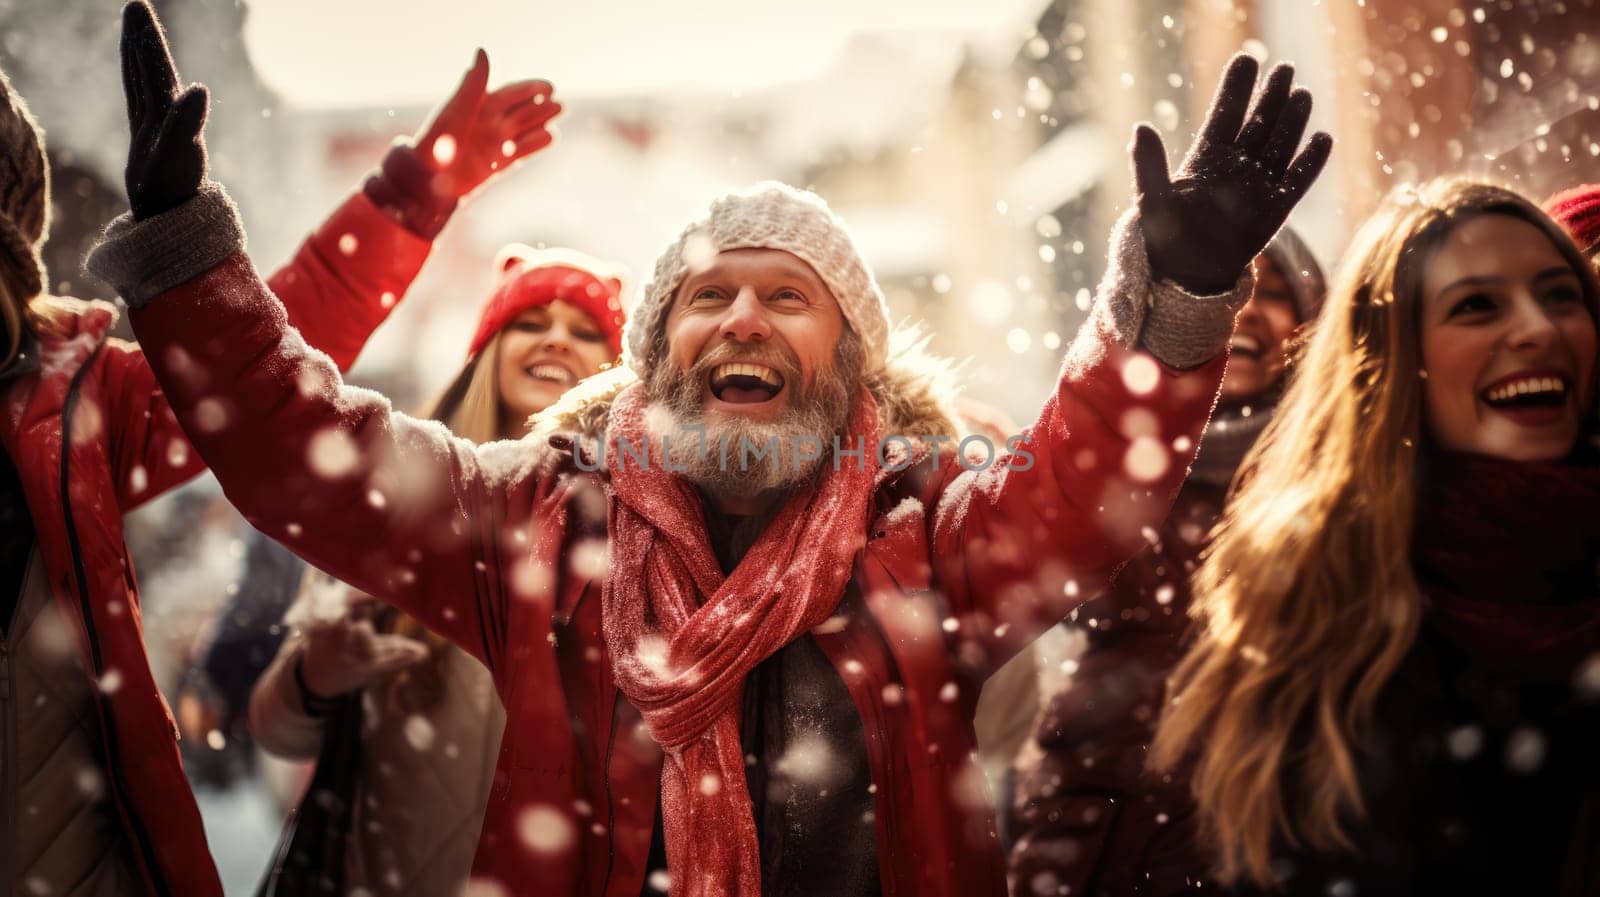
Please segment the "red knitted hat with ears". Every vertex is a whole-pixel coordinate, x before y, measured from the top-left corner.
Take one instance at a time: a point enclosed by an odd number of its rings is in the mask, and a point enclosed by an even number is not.
[[[1561,192],[1548,199],[1544,204],[1545,211],[1569,232],[1579,247],[1587,254],[1600,244],[1600,184],[1588,184]]]
[[[499,280],[483,308],[467,356],[475,357],[495,334],[526,310],[562,300],[585,311],[606,336],[614,354],[620,356],[625,315],[621,302],[623,280],[620,266],[598,260],[570,250],[538,250],[522,244],[512,244],[501,251],[496,262]]]

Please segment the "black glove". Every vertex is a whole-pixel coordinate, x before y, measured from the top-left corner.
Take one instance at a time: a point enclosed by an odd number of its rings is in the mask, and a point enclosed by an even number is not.
[[[1311,113],[1312,97],[1304,88],[1291,90],[1294,72],[1291,65],[1280,64],[1271,71],[1247,122],[1246,113],[1260,64],[1245,53],[1232,58],[1220,83],[1201,132],[1174,179],[1169,178],[1165,148],[1158,133],[1146,123],[1136,127],[1132,153],[1141,225],[1153,273],[1201,296],[1228,291],[1274,235],[1323,168],[1331,150],[1332,138],[1323,131],[1313,134],[1304,152],[1294,155]]]
[[[179,79],[163,32],[150,6],[143,0],[135,0],[124,7],[121,58],[131,137],[125,183],[134,219],[141,221],[176,207],[196,195],[208,171],[202,131],[208,112],[208,91],[203,85],[195,84],[178,93]]]

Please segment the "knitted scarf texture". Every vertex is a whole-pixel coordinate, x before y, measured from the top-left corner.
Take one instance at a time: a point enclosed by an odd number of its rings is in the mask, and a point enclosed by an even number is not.
[[[1478,664],[1525,681],[1567,681],[1587,658],[1600,651],[1600,465],[1591,460],[1553,463],[1513,462],[1471,455],[1441,455],[1431,460],[1420,495],[1412,551],[1421,586],[1428,597],[1431,622]]]
[[[672,897],[759,897],[762,888],[759,846],[745,776],[739,717],[745,676],[766,658],[828,618],[840,600],[865,537],[877,470],[868,449],[865,469],[848,457],[835,469],[827,452],[818,476],[792,493],[732,573],[724,577],[707,536],[701,500],[695,486],[665,468],[659,445],[646,423],[647,402],[641,385],[624,389],[613,404],[607,429],[611,571],[602,589],[603,627],[618,687],[639,711],[666,755],[661,784],[662,810]],[[846,431],[852,446],[860,435],[868,446],[877,444],[878,408],[869,391],[859,391]],[[620,451],[621,439],[634,449],[649,444],[648,467]]]

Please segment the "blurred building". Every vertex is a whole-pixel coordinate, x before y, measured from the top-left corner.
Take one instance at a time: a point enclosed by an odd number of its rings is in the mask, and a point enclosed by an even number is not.
[[[1025,420],[1035,412],[1056,372],[1062,341],[1053,307],[1071,299],[1056,294],[1035,244],[1035,215],[1013,212],[1016,170],[1030,149],[1030,131],[1016,114],[1021,88],[1006,64],[1007,44],[984,49],[949,34],[859,38],[824,79],[750,94],[592,98],[572,103],[558,122],[559,142],[472,197],[442,235],[417,286],[363,355],[356,378],[379,376],[437,388],[458,368],[479,304],[493,284],[492,259],[506,242],[564,245],[622,262],[632,271],[632,289],[642,287],[659,252],[719,193],[769,177],[817,190],[846,219],[884,287],[896,320],[927,323],[936,352],[971,361],[961,374],[968,393]],[[329,110],[295,115],[294,169],[315,173],[297,179],[288,228],[302,234],[377,161],[393,137],[415,131],[428,110],[418,108]],[[440,84],[440,100],[455,86]]]
[[[108,220],[127,207],[122,176],[128,149],[127,115],[121,78],[119,5],[98,0],[52,0],[50,4],[0,2],[0,64],[45,130],[54,186],[51,233],[44,251],[52,291],[70,296],[111,298],[109,289],[82,272],[82,258]],[[283,212],[284,185],[294,177],[281,151],[294,137],[272,120],[279,102],[256,74],[242,42],[247,6],[234,0],[152,0],[172,36],[177,65],[185,80],[206,82],[213,94],[207,137],[212,177],[227,184],[243,209],[252,235],[252,249],[276,256],[287,252],[268,223]]]
[[[1349,134],[1338,162],[1350,188],[1347,211],[1356,219],[1390,186],[1453,171],[1496,178],[1536,199],[1577,183],[1600,180],[1600,4],[1592,0],[1541,0],[1472,4],[1425,0],[1369,0],[1354,6],[1336,4],[1328,9],[1338,83],[1344,88],[1339,97],[1339,134]]]
[[[1572,183],[1600,180],[1600,5],[1593,0],[1504,0],[1467,5],[1445,0],[1134,0],[1049,0],[1020,46],[1015,65],[1041,106],[1039,148],[1029,163],[1048,170],[1083,159],[1084,185],[1041,220],[1041,237],[1057,231],[1086,243],[1104,234],[1131,192],[1125,149],[1134,122],[1152,121],[1166,138],[1172,164],[1177,165],[1209,103],[1216,78],[1232,54],[1244,48],[1270,61],[1296,62],[1298,80],[1317,97],[1311,127],[1330,131],[1338,141],[1330,167],[1291,219],[1330,268],[1355,228],[1391,186],[1455,172],[1501,180],[1537,199]],[[1056,283],[1063,290],[1097,278],[1103,251],[1065,256],[1053,245]]]
[[[802,89],[819,101],[823,114],[812,114],[793,103],[774,104],[792,112],[788,136],[780,129],[780,144],[807,147],[796,167],[796,181],[820,192],[849,224],[885,291],[896,321],[926,327],[933,351],[961,362],[959,382],[966,395],[994,406],[1022,423],[1031,422],[1055,378],[1066,338],[1055,308],[1063,301],[1035,244],[1034,198],[1017,189],[1018,173],[1035,141],[1019,104],[1025,85],[1006,64],[1010,43],[906,33],[858,37],[827,78]],[[1044,176],[1051,192],[1073,179],[1072,171]]]

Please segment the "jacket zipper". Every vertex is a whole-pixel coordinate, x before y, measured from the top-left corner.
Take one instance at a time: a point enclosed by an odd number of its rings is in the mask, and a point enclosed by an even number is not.
[[[614,695],[612,718],[603,767],[607,810],[606,830],[608,851],[607,867],[601,895],[609,894],[609,887],[613,871],[615,856],[615,811],[612,790],[611,764],[618,724],[618,716],[620,699]]]
[[[8,889],[13,885],[11,846],[15,816],[15,803],[17,799],[16,764],[15,758],[17,731],[15,707],[11,689],[10,660],[5,637],[0,635],[0,711],[3,711],[4,745],[0,752],[0,780],[4,786],[4,794],[0,798],[0,885]]]
[[[60,481],[62,509],[73,563],[82,620],[91,650],[92,671],[97,683],[105,673],[98,634],[94,626],[85,565],[72,511],[69,483],[72,442],[71,427],[73,415],[81,390],[82,379],[91,368],[104,346],[103,338],[74,375],[65,398],[62,412]],[[165,895],[172,893],[164,880],[149,833],[135,813],[120,764],[114,719],[108,698],[96,684],[93,690],[102,722],[101,740],[108,767],[109,778],[122,814],[129,824],[135,843],[157,894]]]
[[[893,811],[896,807],[901,788],[896,775],[896,765],[888,755],[890,740],[884,714],[881,710],[874,714],[874,729],[885,758],[884,768],[885,780],[882,786],[886,805]],[[861,612],[865,623],[881,644],[891,677],[903,683],[905,679],[886,636],[867,605],[866,592],[861,590]],[[887,844],[890,874],[885,875],[880,865],[880,876],[884,897],[894,897],[898,892],[900,865],[899,859],[900,847],[898,840],[900,833],[897,829],[893,837],[885,836],[882,841]],[[885,560],[874,553],[873,558],[899,594],[908,594],[908,591]],[[878,819],[879,826],[890,824],[888,820]],[[856,575],[863,579],[858,566]],[[896,829],[903,823],[895,821]]]

